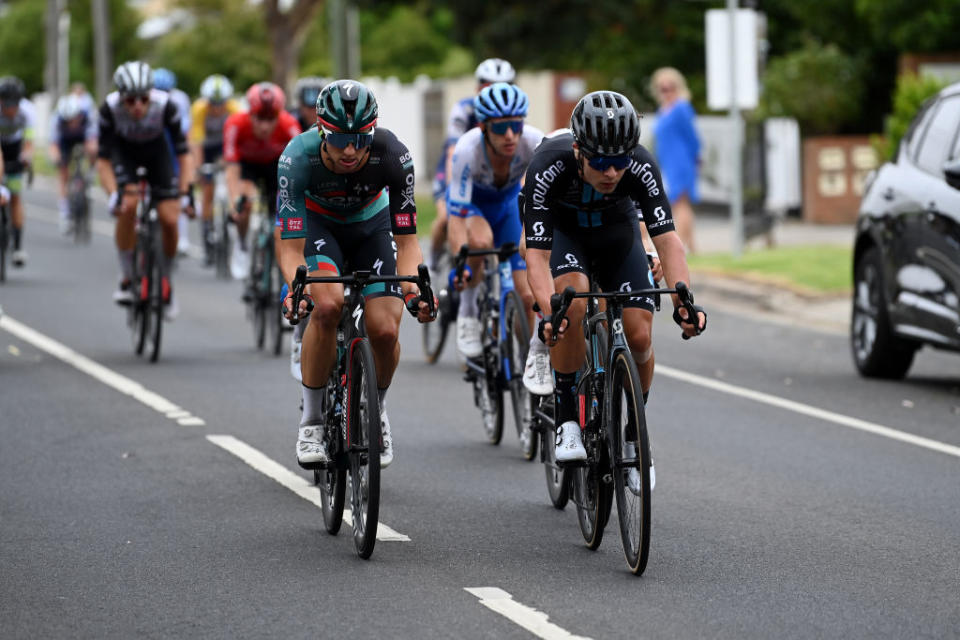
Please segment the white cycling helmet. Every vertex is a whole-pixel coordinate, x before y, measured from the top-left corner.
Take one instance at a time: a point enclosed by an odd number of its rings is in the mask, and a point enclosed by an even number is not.
[[[516,76],[516,72],[513,66],[508,61],[498,58],[490,58],[480,63],[476,69],[475,76],[479,84],[489,84],[500,82],[513,83]]]
[[[57,112],[61,119],[65,121],[70,121],[81,115],[84,111],[84,103],[82,97],[75,94],[69,94],[59,98],[57,106]]]
[[[120,65],[116,70],[113,77],[114,82],[121,95],[132,94],[144,94],[149,92],[154,86],[153,73],[150,67],[147,63],[140,61],[129,61]]]
[[[224,76],[219,74],[215,74],[207,77],[200,86],[200,95],[211,103],[218,104],[222,103],[229,99],[233,94],[233,87],[229,80]]]

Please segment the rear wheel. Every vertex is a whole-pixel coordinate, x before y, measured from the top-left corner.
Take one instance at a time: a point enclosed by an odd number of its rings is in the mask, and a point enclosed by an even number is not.
[[[131,285],[133,298],[129,308],[128,320],[131,327],[132,342],[136,354],[142,356],[150,329],[149,297],[150,285],[150,276],[152,272],[154,259],[151,250],[140,236],[134,250],[134,271]]]
[[[8,231],[8,212],[7,205],[4,205],[0,214],[0,282],[5,281],[6,269],[6,257],[9,240]]]
[[[230,279],[229,260],[230,248],[228,228],[229,222],[227,204],[221,203],[219,207],[221,212],[220,219],[220,227],[214,245],[214,254],[216,274],[219,279]]]
[[[326,444],[331,458],[328,468],[314,470],[315,484],[319,487],[321,496],[321,507],[325,528],[330,535],[336,535],[340,529],[343,517],[346,483],[346,468],[345,457],[337,445],[340,426],[340,417],[335,410],[329,409],[325,417]],[[341,389],[334,374],[328,382],[326,390],[327,407],[332,407],[339,401]]]
[[[612,498],[612,490],[610,484],[604,481],[602,477],[609,468],[609,457],[603,445],[594,442],[596,449],[596,463],[573,468],[573,478],[574,500],[576,505],[578,524],[587,548],[594,550],[600,546],[611,506]],[[589,442],[584,442],[588,449],[588,458],[591,454]]]
[[[514,419],[522,453],[525,459],[529,461],[533,460],[536,454],[537,440],[531,428],[531,403],[530,394],[523,383],[524,367],[529,346],[530,334],[526,315],[525,306],[516,291],[509,291],[504,307],[504,320],[507,331],[506,342],[504,346],[504,367],[509,373],[508,387],[510,392]]]
[[[365,559],[370,557],[375,546],[379,511],[380,471],[380,413],[374,361],[370,343],[364,338],[352,345],[352,355],[348,380],[349,390],[347,448],[351,478],[351,504],[355,547],[359,556]]]
[[[563,510],[569,500],[570,483],[571,485],[570,470],[562,469],[557,466],[555,454],[555,432],[552,424],[544,426],[540,433],[542,452],[542,457],[545,471],[548,494],[554,507]]]
[[[445,288],[439,291],[438,298],[439,302],[436,319],[432,322],[422,323],[422,344],[426,361],[430,364],[436,363],[442,353],[451,324],[455,318],[455,314],[457,299],[456,293]],[[449,255],[445,253],[438,261],[437,273],[442,274],[449,269]]]
[[[887,313],[882,274],[882,264],[879,252],[874,246],[863,253],[855,268],[854,297],[850,334],[853,359],[862,376],[892,379],[900,379],[905,376],[911,365],[918,346],[914,343],[901,339],[894,334]]]
[[[620,352],[615,359],[612,373],[611,406],[608,428],[615,454],[613,476],[621,539],[626,561],[632,573],[640,576],[646,567],[649,550],[651,522],[651,459],[642,394],[636,365],[626,352]]]

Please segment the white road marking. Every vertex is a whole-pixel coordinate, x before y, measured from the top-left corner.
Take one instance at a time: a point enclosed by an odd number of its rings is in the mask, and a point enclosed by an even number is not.
[[[465,588],[466,591],[479,598],[481,604],[512,621],[538,637],[547,640],[590,640],[585,636],[576,636],[547,620],[549,615],[515,601],[510,593],[495,587],[481,587],[479,588]]]
[[[836,424],[953,456],[960,457],[960,447],[948,444],[856,418],[833,412],[765,393],[756,391],[676,369],[658,363],[655,370],[658,374],[717,391],[744,398]]]
[[[120,392],[130,396],[165,416],[176,420],[179,424],[189,426],[202,426],[205,422],[167,399],[145,388],[139,383],[111,370],[80,354],[59,342],[42,334],[4,314],[0,319],[1,328]],[[176,414],[176,418],[169,415]]]
[[[207,439],[212,443],[222,448],[236,456],[256,470],[274,480],[300,497],[317,506],[322,507],[319,489],[300,476],[268,457],[258,450],[232,436],[226,435],[208,435]],[[377,532],[377,539],[381,541],[393,541],[410,542],[409,537],[396,531],[383,523],[379,522]],[[344,509],[344,522],[352,527],[352,515],[350,509]]]

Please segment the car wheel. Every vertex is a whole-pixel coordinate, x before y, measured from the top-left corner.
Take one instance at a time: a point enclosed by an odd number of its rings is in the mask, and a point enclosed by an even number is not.
[[[853,306],[850,334],[853,357],[860,374],[866,377],[901,379],[906,375],[919,344],[894,336],[888,317],[882,279],[882,265],[878,249],[871,247],[863,253],[855,267]]]

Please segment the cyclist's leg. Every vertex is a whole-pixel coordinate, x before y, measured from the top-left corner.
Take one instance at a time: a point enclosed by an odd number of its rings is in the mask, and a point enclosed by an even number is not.
[[[82,144],[82,140],[78,140],[69,138],[61,138],[58,145],[57,172],[58,177],[59,193],[58,208],[60,216],[61,226],[61,231],[65,233],[68,231],[69,217],[69,209],[67,197],[70,166],[73,147],[78,143]]]
[[[516,194],[512,192],[505,197],[497,219],[488,218],[493,236],[493,246],[499,247],[507,243],[513,243],[519,248],[523,233],[519,215]],[[511,268],[513,272],[515,289],[525,304],[528,318],[528,326],[533,326],[533,305],[535,300],[526,277],[526,262],[518,252],[510,257]]]
[[[116,211],[115,241],[121,273],[121,280],[119,288],[114,295],[114,300],[119,303],[130,302],[130,286],[134,271],[133,256],[136,240],[136,212],[140,196],[134,172],[137,164],[119,154],[114,154],[111,161],[116,179],[117,188],[121,194],[119,205]]]
[[[8,208],[10,215],[12,238],[13,260],[15,266],[19,265],[18,256],[21,252],[21,242],[24,219],[20,192],[22,188],[22,174],[24,167],[20,160],[22,141],[2,146],[5,180],[5,184],[10,193]]]
[[[335,362],[336,350],[336,329],[344,302],[343,286],[339,284],[310,284],[307,291],[313,299],[315,306],[303,334],[301,358],[302,383],[306,389],[322,389],[326,384]],[[343,272],[344,258],[340,244],[333,230],[311,216],[307,216],[307,234],[305,244],[305,261],[310,277],[339,276]]]

